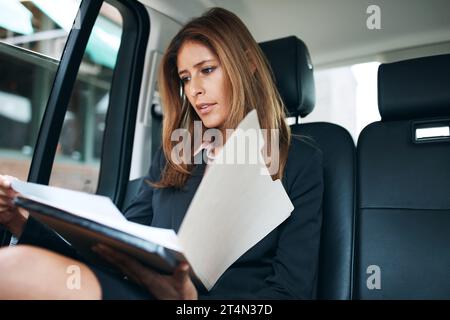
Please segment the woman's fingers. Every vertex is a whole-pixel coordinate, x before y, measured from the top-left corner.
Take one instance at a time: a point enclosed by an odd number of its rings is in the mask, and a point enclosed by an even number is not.
[[[189,266],[187,263],[183,262],[175,269],[173,276],[178,283],[183,284],[187,281],[189,280]]]
[[[14,205],[12,199],[8,197],[2,196],[0,196],[0,223],[2,223],[2,224],[10,220],[11,218],[12,210],[14,210]]]
[[[11,187],[11,183],[14,178],[10,176],[4,175],[0,175],[0,187],[6,189]]]
[[[5,196],[0,194],[0,206],[5,206],[10,207],[14,206],[14,204],[12,198]]]
[[[4,175],[0,175],[0,187],[3,188],[8,188],[10,183],[9,182],[6,176]]]
[[[15,197],[18,193],[13,190],[11,186],[11,182],[14,180],[17,180],[17,178],[11,176],[1,175],[0,176],[0,195],[12,198]]]
[[[15,206],[13,202],[13,198],[11,197],[0,194],[0,214],[4,213],[5,212],[10,212]]]

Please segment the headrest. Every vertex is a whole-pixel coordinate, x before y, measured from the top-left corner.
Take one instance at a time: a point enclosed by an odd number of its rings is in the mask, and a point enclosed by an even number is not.
[[[446,116],[450,116],[450,54],[433,56],[380,65],[378,72],[378,98],[379,110],[382,120],[400,120]]]
[[[271,66],[276,82],[277,87],[290,116],[298,116],[305,117],[313,110],[315,102],[315,90],[313,74],[313,67],[307,47],[302,41],[294,36],[278,39],[260,43],[260,47],[265,54]]]

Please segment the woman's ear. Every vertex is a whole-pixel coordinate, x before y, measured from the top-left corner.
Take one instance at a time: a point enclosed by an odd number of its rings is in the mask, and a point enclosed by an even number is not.
[[[252,74],[254,74],[256,70],[256,63],[255,65],[253,57],[248,49],[246,50],[245,51],[247,58],[247,60],[250,66],[250,68],[252,72]]]

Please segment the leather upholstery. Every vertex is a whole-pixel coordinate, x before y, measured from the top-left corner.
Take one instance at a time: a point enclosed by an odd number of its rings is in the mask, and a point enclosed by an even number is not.
[[[355,182],[355,147],[352,137],[344,128],[334,124],[322,122],[314,123],[298,124],[291,126],[292,133],[303,136],[303,138],[318,147],[323,152],[324,176],[323,216],[320,255],[319,275],[317,297],[321,299],[350,299],[351,293],[351,276]],[[271,65],[277,82],[277,87],[291,115],[306,116],[313,110],[315,99],[313,68],[309,66],[311,62],[307,48],[303,42],[295,37],[288,37],[267,42],[260,44]]]
[[[313,74],[313,65],[306,45],[299,39],[294,36],[278,39],[260,43],[260,46],[270,63],[274,75],[278,90],[286,106],[289,116],[298,116],[305,117],[313,110],[315,102],[315,90]]]
[[[356,234],[355,299],[450,299],[450,144],[448,139],[438,138],[418,143],[413,132],[417,125],[432,125],[437,122],[450,125],[450,54],[405,61],[379,66],[379,103],[382,121],[371,124],[364,129],[359,138],[357,151],[358,193]],[[379,267],[380,289],[373,287],[375,273],[366,271],[372,265]]]
[[[379,89],[378,94],[379,110],[382,117],[385,121],[391,120],[408,119],[413,119],[436,116],[450,116],[450,54],[443,55],[421,58],[387,64],[383,64],[379,67],[378,78],[378,85]]]
[[[318,299],[350,299],[351,291],[352,251],[355,189],[355,147],[352,137],[343,127],[330,123],[319,122],[296,125],[292,126],[292,132],[313,139],[315,144],[323,151],[324,178],[323,217],[319,268]]]

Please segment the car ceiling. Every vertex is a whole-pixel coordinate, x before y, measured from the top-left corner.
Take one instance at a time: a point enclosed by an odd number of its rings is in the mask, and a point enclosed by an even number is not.
[[[234,11],[246,24],[258,42],[291,35],[295,35],[304,41],[309,47],[314,64],[318,67],[350,63],[350,62],[375,60],[382,54],[400,50],[433,44],[445,44],[446,48],[450,47],[450,0],[280,0],[276,1],[270,0],[140,0],[145,4],[161,12],[182,23],[200,14],[209,7],[218,6]],[[381,13],[381,30],[369,30],[365,24],[370,15],[366,11],[369,5],[378,5]]]

